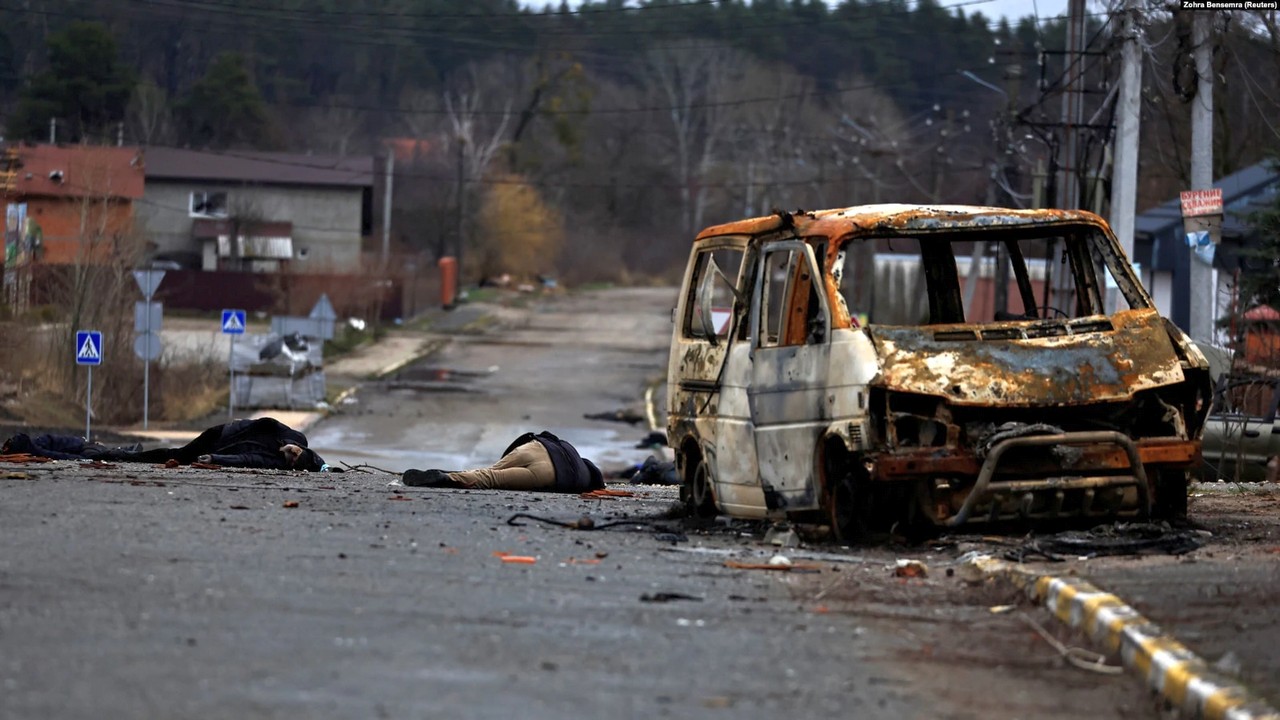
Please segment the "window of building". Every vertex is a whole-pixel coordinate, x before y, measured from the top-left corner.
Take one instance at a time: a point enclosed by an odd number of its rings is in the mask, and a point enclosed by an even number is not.
[[[228,218],[227,205],[227,192],[191,192],[189,212],[191,217],[210,218]]]

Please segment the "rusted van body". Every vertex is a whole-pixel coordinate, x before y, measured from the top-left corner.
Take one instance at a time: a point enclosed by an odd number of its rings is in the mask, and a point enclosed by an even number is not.
[[[905,517],[945,526],[1012,519],[1174,516],[1185,512],[1187,471],[1197,466],[1209,394],[1208,363],[1184,334],[1158,313],[1105,222],[1090,212],[953,206],[874,205],[824,211],[784,213],[707,228],[695,240],[675,313],[668,376],[668,437],[684,482],[682,496],[695,513],[829,522],[841,538]]]

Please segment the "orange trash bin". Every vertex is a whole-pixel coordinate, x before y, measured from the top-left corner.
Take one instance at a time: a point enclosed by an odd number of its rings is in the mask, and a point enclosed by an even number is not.
[[[456,297],[457,281],[457,259],[449,255],[439,258],[438,265],[440,272],[441,304],[444,309],[450,309],[454,307]]]

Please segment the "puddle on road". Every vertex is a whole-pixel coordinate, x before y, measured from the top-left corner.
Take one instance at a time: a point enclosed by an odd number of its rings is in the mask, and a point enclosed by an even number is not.
[[[423,392],[452,392],[473,393],[486,392],[481,388],[476,386],[475,381],[492,376],[498,371],[499,367],[495,365],[484,369],[463,369],[447,367],[413,367],[400,371],[384,382],[386,387],[392,390],[409,390]]]
[[[392,378],[396,380],[413,380],[434,381],[457,380],[472,380],[478,378],[491,376],[499,370],[499,366],[495,365],[482,369],[465,369],[446,367],[417,366],[408,368],[396,373]]]

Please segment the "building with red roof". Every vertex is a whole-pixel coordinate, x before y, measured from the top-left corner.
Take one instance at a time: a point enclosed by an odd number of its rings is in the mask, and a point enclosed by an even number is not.
[[[54,264],[100,261],[106,253],[130,251],[126,238],[136,237],[133,225],[135,202],[143,198],[144,170],[138,148],[85,146],[17,145],[5,150],[0,185],[6,206],[6,266],[20,266],[34,260]]]

